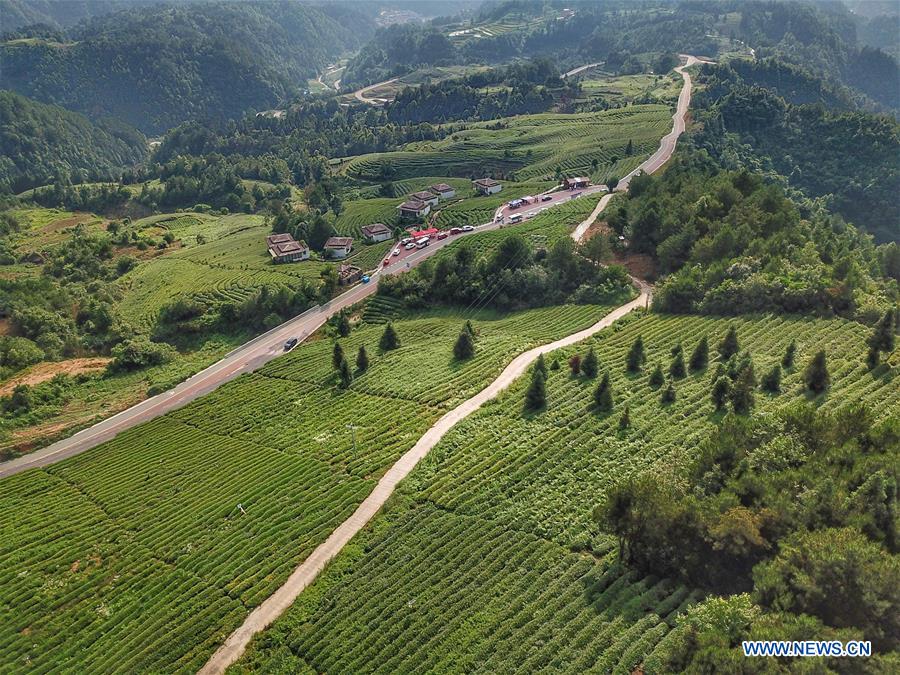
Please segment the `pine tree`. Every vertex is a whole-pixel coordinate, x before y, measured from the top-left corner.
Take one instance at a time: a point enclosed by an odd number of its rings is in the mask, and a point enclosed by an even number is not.
[[[711,393],[711,397],[715,408],[717,412],[723,409],[729,400],[731,387],[731,380],[725,375],[721,375],[715,379]]]
[[[709,358],[709,345],[707,336],[704,335],[698,343],[692,353],[689,364],[690,370],[696,372],[704,369],[707,367]]]
[[[340,368],[341,363],[344,359],[344,353],[342,347],[339,342],[336,341],[334,344],[332,358],[332,364],[334,369],[337,370]]]
[[[352,384],[353,377],[351,369],[345,357],[341,362],[339,367],[340,387],[346,390]]]
[[[350,335],[351,331],[351,327],[348,315],[346,311],[342,310],[338,315],[337,322],[337,331],[339,336],[346,337]]]
[[[655,367],[648,380],[649,384],[652,388],[656,389],[660,387],[664,384],[665,378],[661,367],[658,362]]]
[[[471,335],[473,339],[475,338],[476,334],[473,324],[472,325],[471,320],[467,320],[464,326],[464,329]]]
[[[793,367],[797,348],[796,340],[792,340],[788,346],[782,359],[781,364],[784,369],[789,369]]]
[[[661,402],[664,404],[668,404],[673,403],[676,399],[676,392],[673,381],[669,381],[668,385],[663,391],[661,398]]]
[[[455,343],[453,349],[454,357],[458,360],[465,360],[471,358],[474,354],[475,349],[473,339],[472,333],[464,326],[461,330]]]
[[[549,367],[551,371],[555,371],[560,370],[560,365],[558,357],[555,357],[553,361],[551,363]]]
[[[777,393],[781,391],[781,366],[777,364],[762,378],[762,388],[766,391],[772,393]]]
[[[632,345],[627,356],[626,365],[626,372],[635,373],[639,372],[646,361],[646,356],[642,336],[638,336]]]
[[[398,336],[391,322],[388,322],[382,335],[379,342],[379,346],[383,352],[398,348],[400,344]]]
[[[587,377],[591,378],[595,377],[598,371],[598,360],[593,347],[591,347],[581,365],[581,370]]]
[[[722,360],[726,361],[739,352],[740,348],[736,330],[734,326],[730,326],[726,335],[720,344],[718,350]]]
[[[594,401],[599,411],[604,412],[608,412],[612,410],[613,406],[613,401],[612,390],[608,373],[605,373],[594,392]]]
[[[669,369],[670,375],[674,378],[684,378],[686,375],[686,369],[684,360],[683,351],[679,350],[675,355]]]
[[[879,365],[880,361],[880,353],[877,348],[870,346],[868,349],[866,359],[866,365],[870,370],[875,368]]]
[[[743,415],[749,414],[755,404],[755,397],[754,393],[757,386],[757,383],[752,362],[739,369],[738,376],[731,389],[730,399],[735,413]]]
[[[804,379],[807,389],[817,394],[823,393],[830,383],[830,376],[827,367],[826,355],[824,351],[819,351],[813,358],[808,365],[804,374]]]
[[[579,354],[575,354],[568,360],[569,367],[572,375],[577,377],[580,373],[581,367],[581,358]]]
[[[532,376],[530,385],[526,393],[525,404],[526,409],[534,411],[542,409],[546,404],[546,392],[545,379],[542,371],[535,367],[532,371]]]
[[[618,423],[619,430],[624,430],[630,427],[630,406],[626,405]]]
[[[365,372],[368,368],[369,364],[369,360],[367,352],[365,345],[360,345],[357,356],[356,361],[357,368],[359,372]]]
[[[889,354],[895,349],[895,330],[894,309],[889,309],[878,323],[868,341],[869,349],[867,357],[867,363],[871,369],[877,366],[880,361],[880,352]]]
[[[545,359],[543,354],[540,354],[535,362],[534,368],[541,371],[545,381],[548,376],[548,370]]]

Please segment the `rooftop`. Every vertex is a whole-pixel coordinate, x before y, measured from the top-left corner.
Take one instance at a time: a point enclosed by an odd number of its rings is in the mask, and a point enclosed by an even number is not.
[[[382,223],[374,223],[362,227],[361,230],[365,236],[369,236],[381,234],[390,234],[392,230]]]
[[[490,178],[483,178],[481,179],[477,179],[472,182],[475,184],[484,187],[490,187],[495,186],[501,184],[497,180]]]
[[[412,199],[413,200],[408,200],[399,205],[397,208],[401,210],[419,211],[425,208],[426,204],[423,202],[418,200]]]
[[[342,248],[352,246],[353,240],[351,237],[343,237],[337,236],[335,237],[330,237],[325,243],[325,248]]]
[[[448,184],[444,183],[438,183],[440,184],[435,184],[429,187],[432,191],[441,192],[453,191],[455,189]]]

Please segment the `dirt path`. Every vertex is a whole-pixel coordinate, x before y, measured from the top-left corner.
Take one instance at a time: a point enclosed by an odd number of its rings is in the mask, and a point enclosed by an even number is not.
[[[11,393],[18,385],[23,384],[31,386],[50,380],[58,374],[73,375],[88,372],[94,372],[104,369],[111,359],[104,357],[92,357],[88,358],[79,358],[56,362],[44,362],[36,364],[23,373],[19,374],[0,385],[0,396],[5,396]]]
[[[262,631],[281,615],[314,580],[325,567],[342,549],[382,508],[397,486],[444,436],[453,427],[510,386],[538,356],[582,341],[635,309],[648,305],[652,295],[652,287],[635,279],[640,291],[638,298],[619,307],[590,327],[548,344],[526,351],[515,358],[492,383],[480,392],[441,417],[384,475],[373,490],[348,519],[343,522],[295,570],[283,585],[250,613],[241,625],[229,636],[199,672],[203,675],[219,675],[239,659],[255,634]],[[685,65],[676,69],[685,80],[673,121],[673,131],[662,139],[659,150],[629,176],[636,174],[642,167],[649,172],[655,171],[671,157],[677,138],[684,130],[684,119],[690,99],[691,78],[684,68],[698,61],[687,55]],[[610,193],[602,198],[590,216],[575,228],[571,236],[578,242],[613,197]],[[628,180],[623,179],[622,190],[627,189]]]

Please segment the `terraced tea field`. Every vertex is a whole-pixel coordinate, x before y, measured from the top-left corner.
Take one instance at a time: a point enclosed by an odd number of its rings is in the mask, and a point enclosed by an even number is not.
[[[552,307],[505,316],[482,314],[474,322],[479,332],[477,357],[461,365],[451,360],[452,345],[462,321],[450,312],[396,323],[402,347],[381,356],[376,347],[382,326],[361,327],[342,343],[351,358],[358,344],[368,344],[372,366],[345,393],[333,388],[330,341],[320,340],[303,345],[254,374],[240,378],[184,408],[129,431],[95,449],[42,470],[32,470],[3,480],[0,500],[0,662],[14,670],[47,671],[121,670],[130,672],[196,670],[252,607],[283,583],[289,572],[361,502],[383,470],[414,443],[445,408],[492,380],[514,353],[593,323],[606,311],[601,307]]]
[[[631,316],[580,345],[555,353],[564,367],[549,371],[546,411],[523,415],[522,404],[527,377],[453,429],[399,488],[401,494],[333,563],[282,618],[258,638],[235,670],[275,669],[316,672],[360,672],[375,664],[389,672],[533,672],[548,669],[570,672],[631,672],[660,646],[679,612],[700,596],[669,580],[637,576],[613,564],[614,542],[592,523],[591,512],[610,485],[635,472],[650,470],[666,475],[717,423],[709,397],[709,379],[716,365],[677,381],[677,401],[665,407],[646,381],[654,362],[669,366],[671,348],[680,340],[689,351],[704,334],[714,347],[732,322],[736,326],[742,347],[751,351],[759,375],[779,360],[792,338],[799,344],[797,367],[785,374],[781,395],[757,393],[757,412],[764,414],[804,399],[800,373],[816,349],[827,350],[833,386],[816,404],[830,410],[865,400],[880,419],[900,413],[900,390],[896,386],[896,367],[869,372],[864,366],[866,327],[845,321],[758,317],[730,320],[700,317]],[[610,371],[616,408],[610,415],[598,415],[590,405],[596,380],[571,377],[565,365],[568,356],[595,347],[602,372]],[[642,335],[650,357],[642,374],[625,374],[625,355],[636,336]],[[619,432],[618,417],[625,404],[630,406],[631,428]]]
[[[625,175],[656,149],[659,140],[671,127],[671,110],[666,105],[650,104],[599,112],[569,115],[550,113],[515,117],[497,121],[477,123],[440,141],[416,143],[401,151],[363,155],[352,159],[344,168],[348,174],[370,180],[377,180],[388,173],[400,180],[434,173],[469,176],[499,172],[520,181],[554,174],[557,167],[570,174],[584,174],[604,177],[610,174]],[[625,150],[629,140],[634,144],[634,154],[626,157]],[[593,169],[592,160],[597,161],[597,171]]]

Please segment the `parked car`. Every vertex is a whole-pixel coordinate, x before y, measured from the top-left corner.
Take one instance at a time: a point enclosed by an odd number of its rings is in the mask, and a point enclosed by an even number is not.
[[[408,237],[400,240],[400,244],[405,246],[414,241],[412,237]]]
[[[383,266],[387,266],[390,265],[391,261],[390,258],[385,258],[383,261]]]
[[[399,246],[392,251],[392,256],[396,256],[400,255],[401,250]]]
[[[451,235],[455,235],[461,233],[463,230],[459,227],[454,227],[450,229],[450,233]]]
[[[461,228],[462,232],[471,232],[475,230],[474,226],[468,225],[466,225]]]
[[[416,244],[411,241],[407,243],[404,245],[405,250],[412,250],[416,248]]]
[[[285,352],[291,351],[298,343],[298,338],[292,337],[285,342],[283,347]]]
[[[439,232],[437,235],[437,239],[440,240],[445,239],[449,236],[447,232]]]
[[[362,283],[368,283],[370,282],[370,278],[369,275],[363,275],[361,278]]]
[[[552,195],[550,195],[549,194],[541,197],[541,201],[546,202],[546,201],[550,201],[553,199]]]

